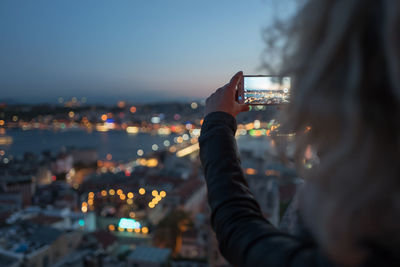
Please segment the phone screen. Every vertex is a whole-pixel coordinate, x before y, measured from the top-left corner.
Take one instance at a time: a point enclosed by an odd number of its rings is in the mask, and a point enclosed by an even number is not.
[[[256,105],[273,105],[289,103],[289,99],[291,91],[291,77],[269,76],[244,76],[243,81],[243,96],[245,104]]]

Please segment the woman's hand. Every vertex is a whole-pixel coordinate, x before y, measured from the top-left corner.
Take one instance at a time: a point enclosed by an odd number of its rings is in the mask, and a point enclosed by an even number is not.
[[[243,77],[243,73],[240,71],[233,76],[229,83],[222,87],[216,90],[211,96],[207,98],[206,102],[205,111],[205,116],[213,112],[220,111],[228,113],[234,117],[241,112],[248,111],[250,106],[240,104],[235,100],[236,90],[238,84]]]

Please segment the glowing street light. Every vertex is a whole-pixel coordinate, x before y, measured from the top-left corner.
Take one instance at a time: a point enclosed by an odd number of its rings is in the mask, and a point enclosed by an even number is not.
[[[138,157],[139,156],[143,156],[144,155],[144,151],[141,149],[140,148],[137,152]]]
[[[144,188],[140,188],[139,190],[139,194],[142,195],[144,195],[146,191],[145,190]]]
[[[192,102],[191,105],[192,110],[193,109],[197,109],[198,108],[198,104],[196,102]]]

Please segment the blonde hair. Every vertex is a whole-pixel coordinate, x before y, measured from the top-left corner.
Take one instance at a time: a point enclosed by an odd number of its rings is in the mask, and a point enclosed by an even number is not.
[[[301,210],[304,221],[324,250],[338,263],[351,265],[358,264],[377,253],[378,247],[388,255],[397,255],[400,251],[400,235],[398,223],[400,216],[400,7],[400,0],[310,0],[302,1],[298,12],[289,23],[277,23],[271,34],[271,28],[266,30],[266,62],[264,66],[269,70],[275,72],[268,60],[270,54],[280,52],[281,63],[278,71],[294,78],[291,103],[283,113],[284,122],[298,133],[296,139],[298,162],[302,162],[306,146],[311,145],[320,157],[320,163],[309,171],[303,173],[308,181],[303,195]],[[306,127],[311,127],[311,131],[304,133]]]

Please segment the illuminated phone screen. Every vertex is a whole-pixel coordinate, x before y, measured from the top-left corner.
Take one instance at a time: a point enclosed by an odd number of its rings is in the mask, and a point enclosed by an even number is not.
[[[244,103],[252,105],[271,105],[284,104],[289,103],[289,99],[291,90],[291,77],[284,77],[272,76],[268,77],[264,76],[260,77],[254,77],[244,76],[243,85],[243,89]]]

